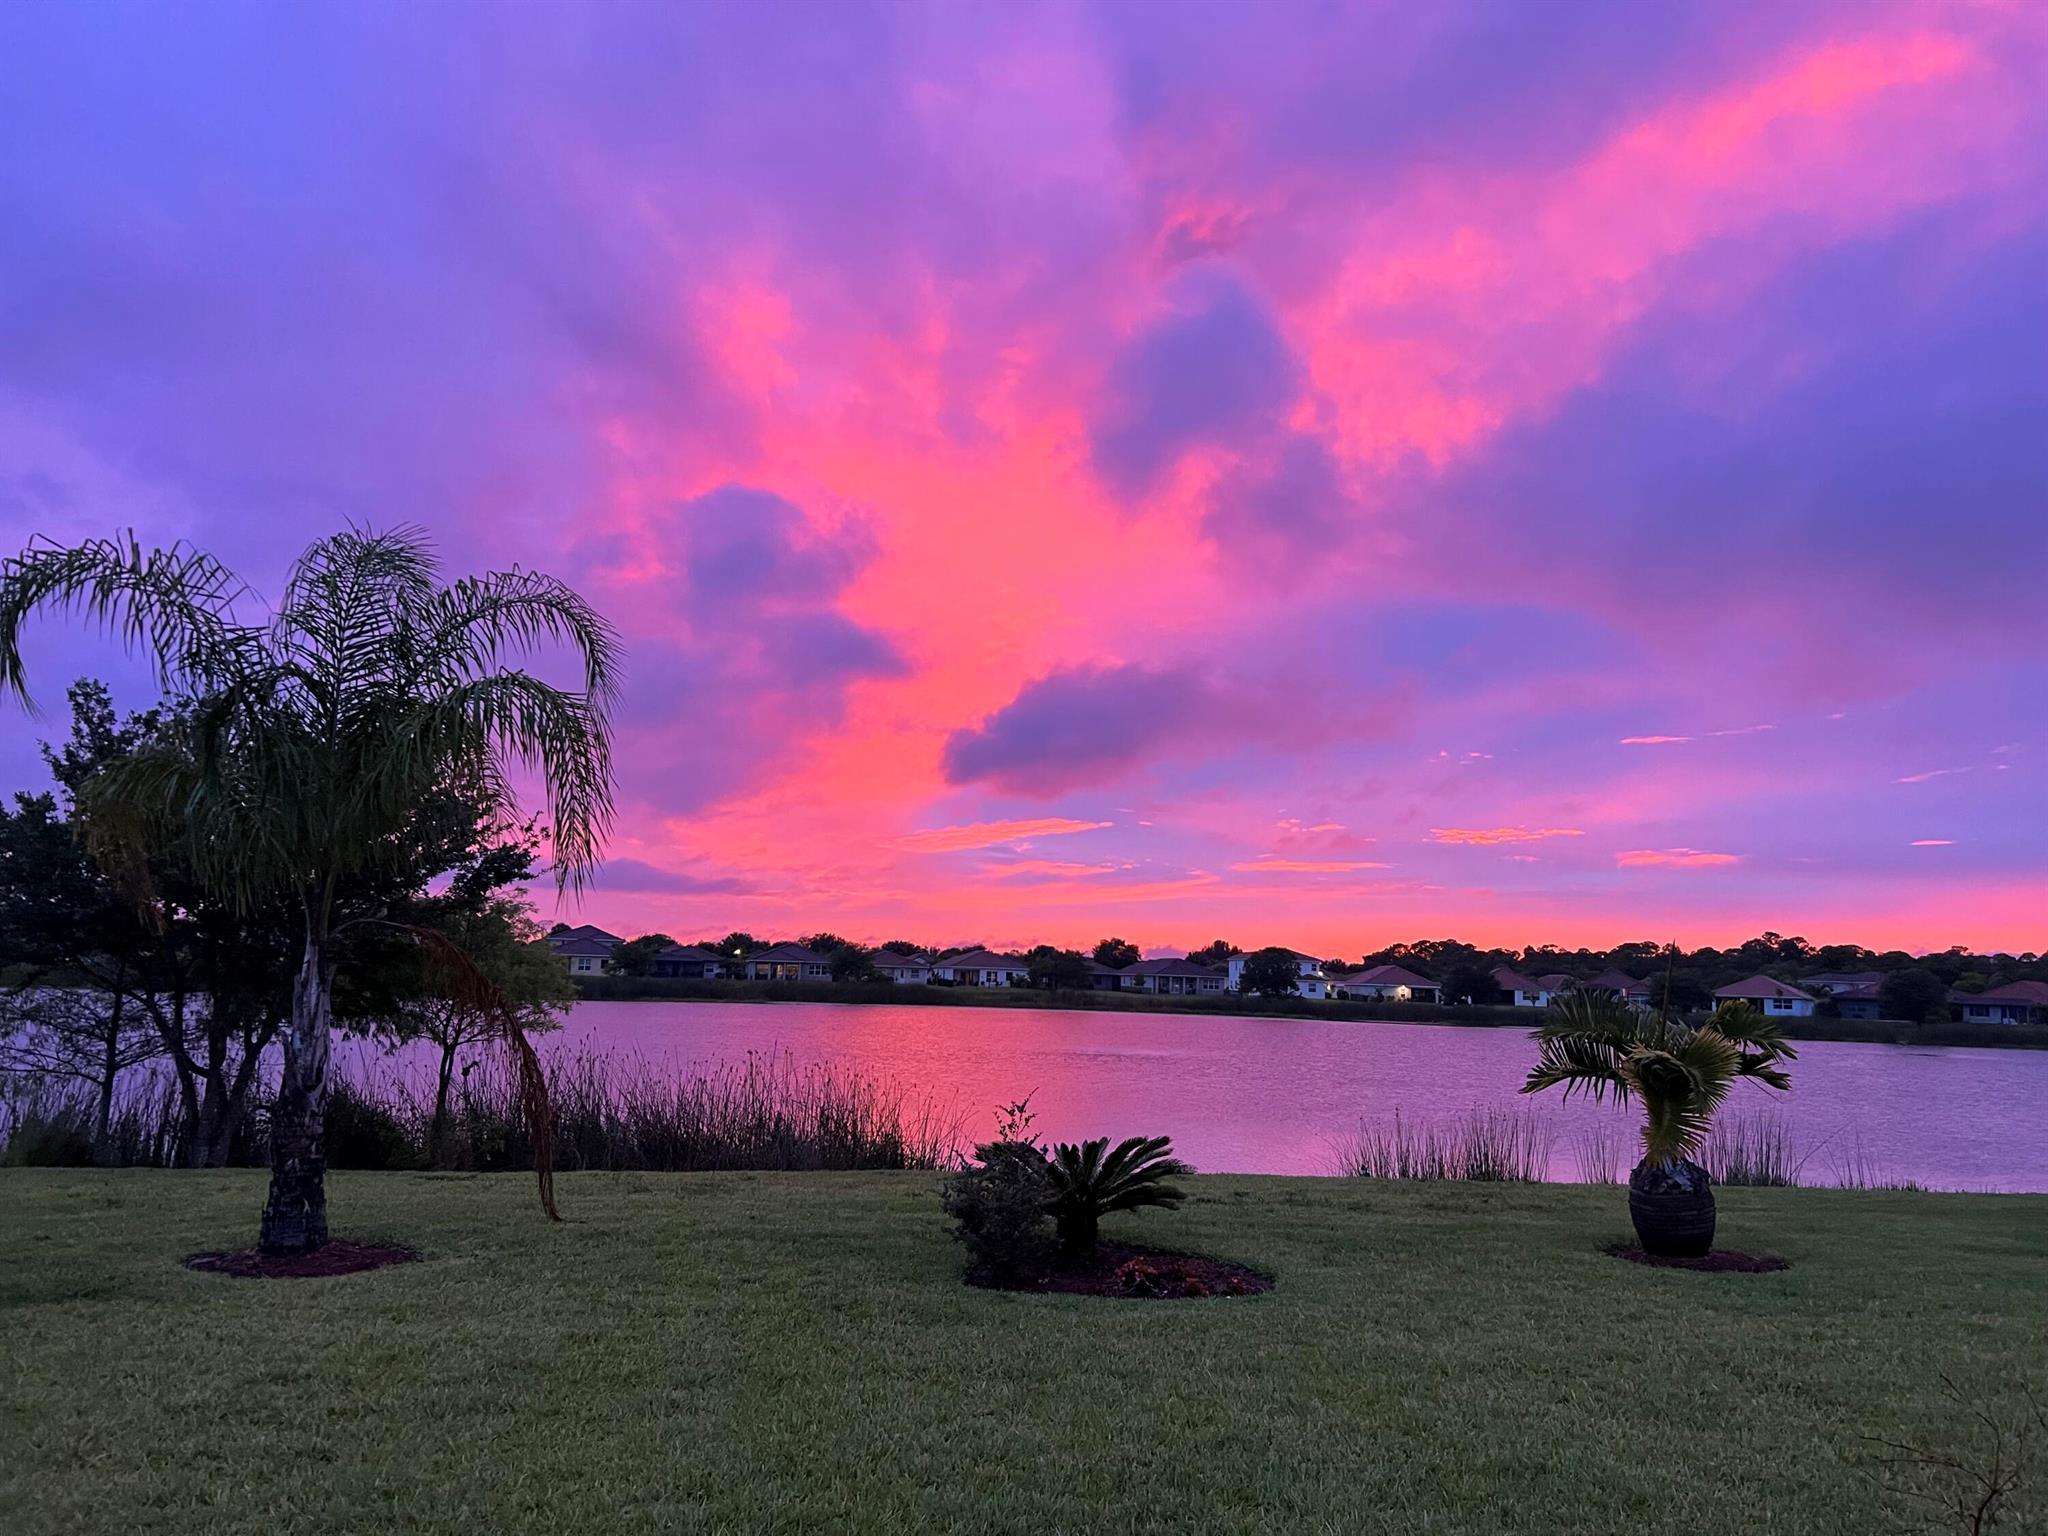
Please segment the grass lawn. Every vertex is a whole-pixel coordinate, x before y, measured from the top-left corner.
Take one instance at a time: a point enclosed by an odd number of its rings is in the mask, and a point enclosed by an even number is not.
[[[1618,1190],[1203,1176],[1182,1211],[1113,1218],[1105,1230],[1260,1264],[1280,1285],[1261,1298],[1141,1304],[964,1289],[928,1175],[571,1175],[559,1181],[566,1225],[544,1223],[524,1177],[341,1173],[331,1179],[338,1233],[415,1244],[428,1262],[339,1279],[262,1283],[187,1272],[182,1255],[250,1240],[263,1188],[257,1173],[0,1171],[0,1529],[37,1532],[961,1531],[1840,1532],[1864,1536],[1885,1522],[1860,1435],[1960,1436],[1937,1376],[1997,1395],[2048,1379],[2048,1198],[1809,1191],[1723,1191],[1722,1241],[1792,1258],[1787,1274],[1714,1276],[1640,1269],[1597,1251],[1627,1231]]]

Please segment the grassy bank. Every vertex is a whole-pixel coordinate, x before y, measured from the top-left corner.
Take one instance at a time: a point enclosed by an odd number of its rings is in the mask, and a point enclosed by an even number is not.
[[[804,1002],[974,1008],[1052,1008],[1083,1011],[1192,1014],[1235,1017],[1299,1017],[1529,1029],[1540,1020],[1540,1011],[1507,1006],[1435,1005],[1381,1001],[1269,999],[1232,994],[1226,997],[1173,997],[1138,993],[908,985],[888,983],[765,982],[612,976],[576,978],[580,996],[591,1001],[665,1000],[669,1001]],[[1917,1025],[1901,1021],[1808,1018],[1780,1020],[1787,1038],[1942,1046],[2048,1049],[2048,1026],[1973,1024]]]
[[[1258,1300],[1146,1304],[969,1292],[937,1214],[930,1174],[573,1175],[560,1180],[567,1225],[543,1224],[520,1177],[339,1173],[331,1183],[340,1231],[418,1245],[428,1262],[346,1279],[276,1283],[198,1276],[177,1264],[188,1251],[247,1242],[261,1196],[260,1175],[4,1171],[0,1185],[0,1509],[10,1532],[744,1531],[1381,1530],[1392,1532],[1749,1531],[1862,1534],[1884,1526],[1863,1434],[1966,1444],[1939,1374],[1998,1404],[2048,1370],[2048,1199],[1732,1189],[1722,1196],[1724,1241],[1792,1258],[1781,1276],[1708,1276],[1638,1269],[1597,1251],[1627,1228],[1616,1190],[1205,1176],[1182,1212],[1112,1219],[1109,1230],[1261,1264],[1280,1286]]]

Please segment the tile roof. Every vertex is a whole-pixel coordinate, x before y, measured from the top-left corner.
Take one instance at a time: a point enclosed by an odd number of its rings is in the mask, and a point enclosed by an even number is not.
[[[1205,977],[1215,977],[1227,974],[1217,969],[1190,961],[1183,957],[1163,957],[1137,962],[1123,970],[1122,975],[1193,975]]]
[[[1496,984],[1504,990],[1535,993],[1546,990],[1540,983],[1508,966],[1502,965],[1493,968],[1491,975]]]
[[[1713,994],[1717,999],[1736,1000],[1788,999],[1814,1001],[1812,995],[1800,989],[1766,976],[1760,975],[1717,989]]]
[[[829,956],[797,943],[786,942],[773,945],[765,949],[755,951],[744,957],[746,963],[797,964],[829,964]]]
[[[1953,993],[1955,1000],[1966,1002],[2022,1003],[2037,1007],[2048,1007],[2048,984],[2039,981],[2023,980],[2010,983],[1977,994]]]
[[[1648,982],[1634,977],[1618,969],[1610,969],[1582,984],[1586,989],[1611,991],[1619,993],[1644,990],[1649,986]]]
[[[1333,978],[1340,984],[1357,985],[1407,986],[1434,989],[1439,985],[1434,981],[1396,964],[1385,963]]]

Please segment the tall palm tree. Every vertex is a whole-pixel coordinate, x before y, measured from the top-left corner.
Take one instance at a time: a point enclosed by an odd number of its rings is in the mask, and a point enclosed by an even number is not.
[[[272,1126],[273,1170],[259,1241],[266,1252],[308,1252],[327,1241],[323,1139],[337,933],[371,914],[350,910],[350,890],[402,865],[414,810],[453,785],[489,809],[511,812],[514,771],[536,773],[544,785],[559,884],[578,889],[599,858],[614,804],[608,717],[618,683],[619,647],[609,623],[559,580],[516,569],[441,585],[426,537],[412,529],[386,533],[352,530],[316,542],[298,560],[268,621],[252,622],[253,594],[219,561],[186,545],[147,551],[130,535],[65,547],[40,541],[0,565],[0,689],[29,701],[20,648],[22,623],[39,608],[81,611],[150,654],[165,691],[194,701],[188,724],[106,776],[94,793],[102,855],[118,860],[156,835],[173,834],[202,883],[246,909],[285,902],[304,925]],[[582,690],[557,688],[506,658],[541,646],[563,646],[580,658]]]
[[[1612,1095],[1619,1104],[1639,1100],[1644,1112],[1643,1157],[1630,1179],[1630,1210],[1645,1250],[1684,1256],[1704,1254],[1711,1246],[1716,1214],[1709,1175],[1693,1161],[1710,1131],[1713,1117],[1735,1084],[1744,1078],[1783,1092],[1791,1083],[1780,1062],[1797,1058],[1776,1024],[1745,1003],[1728,1003],[1697,1027],[1631,1004],[1612,993],[1570,989],[1551,1004],[1544,1021],[1533,1034],[1540,1054],[1521,1091],[1528,1094],[1561,1085],[1567,1097],[1583,1091],[1597,1103]]]

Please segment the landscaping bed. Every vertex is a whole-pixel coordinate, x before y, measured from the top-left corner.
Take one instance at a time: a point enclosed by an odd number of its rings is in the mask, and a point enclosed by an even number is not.
[[[997,1288],[1122,1299],[1164,1300],[1254,1296],[1272,1290],[1273,1280],[1246,1266],[1205,1256],[1158,1250],[1120,1242],[1103,1242],[1092,1257],[1063,1260],[1038,1276]]]

